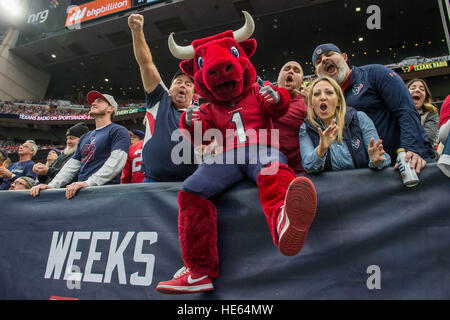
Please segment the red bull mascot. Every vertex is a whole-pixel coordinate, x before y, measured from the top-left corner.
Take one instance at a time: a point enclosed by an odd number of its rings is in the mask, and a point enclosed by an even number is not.
[[[206,38],[195,40],[188,46],[180,46],[175,43],[172,33],[169,37],[169,49],[176,58],[181,59],[180,68],[194,79],[195,88],[198,94],[209,101],[199,106],[191,106],[181,115],[180,126],[191,139],[200,131],[205,133],[214,128],[216,142],[222,139],[223,152],[210,157],[198,167],[194,174],[186,179],[178,196],[179,213],[178,220],[178,229],[184,265],[171,280],[161,282],[156,286],[159,292],[171,294],[191,293],[214,290],[212,280],[218,277],[219,261],[217,245],[217,224],[216,207],[209,199],[246,178],[256,182],[262,207],[275,244],[283,255],[293,256],[301,250],[316,212],[317,204],[316,192],[312,182],[305,177],[297,177],[292,169],[288,167],[286,158],[278,149],[278,138],[271,121],[282,116],[289,110],[290,96],[286,89],[269,86],[259,86],[256,80],[256,71],[249,59],[254,53],[256,48],[256,40],[250,38],[254,30],[254,23],[252,18],[247,12],[243,12],[246,20],[245,25],[237,31],[228,31]],[[201,135],[204,145],[209,143],[205,135]]]

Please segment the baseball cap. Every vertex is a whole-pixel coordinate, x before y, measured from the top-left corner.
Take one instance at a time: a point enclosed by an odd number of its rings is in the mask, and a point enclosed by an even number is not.
[[[113,114],[114,116],[118,108],[118,105],[113,96],[107,94],[103,94],[97,91],[90,91],[87,95],[87,100],[89,104],[92,104],[95,99],[100,98],[101,98],[107,101],[110,105],[114,107],[114,112]]]
[[[334,44],[330,43],[325,43],[327,44],[322,44],[316,47],[314,50],[312,57],[312,62],[314,66],[317,59],[323,54],[330,51],[336,52],[340,54],[342,54],[341,50]]]
[[[78,137],[78,138],[89,131],[89,128],[82,122],[80,122],[69,128],[66,132],[66,137],[70,135],[73,136]]]
[[[172,79],[170,84],[172,84],[175,79],[179,76],[181,75],[185,75],[189,77],[192,81],[193,82],[194,82],[193,78],[185,73],[180,69],[178,69],[174,75]]]
[[[139,136],[141,138],[139,139],[143,139],[145,135],[145,133],[143,131],[136,129],[130,131],[134,134],[133,135]]]

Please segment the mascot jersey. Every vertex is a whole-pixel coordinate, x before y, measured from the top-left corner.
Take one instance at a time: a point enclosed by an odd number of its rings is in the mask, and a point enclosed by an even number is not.
[[[279,148],[279,142],[278,137],[272,137],[271,129],[273,129],[272,118],[276,119],[282,116],[288,111],[289,107],[290,97],[286,90],[277,90],[281,96],[280,103],[270,105],[265,103],[258,92],[259,86],[255,83],[243,98],[235,104],[231,106],[220,104],[205,103],[201,105],[200,110],[203,134],[209,129],[216,128],[220,131],[225,142],[223,145],[225,152],[231,149],[249,145],[250,144],[260,144]],[[189,131],[191,138],[194,137],[194,127],[189,127],[186,123],[185,117],[183,113],[180,122],[180,127]],[[203,143],[207,144],[208,140]]]

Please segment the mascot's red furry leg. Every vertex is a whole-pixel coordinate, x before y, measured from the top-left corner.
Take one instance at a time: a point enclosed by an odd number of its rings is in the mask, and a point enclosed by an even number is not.
[[[218,274],[217,226],[216,208],[212,202],[200,196],[184,191],[180,191],[178,196],[179,210],[178,226],[179,232],[179,239],[182,251],[182,255],[185,266],[193,272],[197,274],[207,275],[212,278],[217,278]]]
[[[217,226],[216,208],[212,202],[200,196],[184,191],[180,191],[178,195],[179,215],[178,219],[179,239],[182,251],[182,255],[185,266],[178,271],[172,280],[159,282],[157,290],[163,293],[175,294],[199,292],[213,290],[211,278],[216,278],[218,274]]]
[[[279,163],[277,172],[273,172],[273,164],[261,170],[257,178],[257,183],[259,191],[259,197],[275,244],[284,255],[291,256],[296,254],[301,250],[306,239],[307,233],[316,213],[317,203],[317,197],[315,189],[311,181],[305,177],[296,177],[294,171],[285,164]]]
[[[294,171],[286,165],[281,163],[275,163],[261,170],[257,177],[257,182],[260,200],[275,244],[284,255],[292,256],[299,252],[303,246],[310,226],[314,218],[317,206],[317,198],[315,189],[311,181],[305,177],[296,177]],[[179,213],[179,238],[185,267],[181,268],[174,276],[172,280],[160,282],[157,287],[158,292],[173,294],[192,293],[213,290],[212,279],[218,277],[217,223],[216,208],[212,202],[198,195],[180,190],[178,197]]]

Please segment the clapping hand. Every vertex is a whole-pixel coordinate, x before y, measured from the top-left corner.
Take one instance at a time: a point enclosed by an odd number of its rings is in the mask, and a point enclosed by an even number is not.
[[[48,172],[48,167],[44,164],[40,163],[36,163],[33,167],[32,171],[38,175],[46,175]]]
[[[386,160],[386,157],[384,157],[385,152],[383,148],[382,141],[383,140],[378,140],[375,144],[375,142],[374,138],[371,138],[368,148],[368,153],[369,157],[372,162],[376,167],[380,167],[382,163]]]
[[[321,128],[318,128],[318,130],[320,138],[319,145],[317,151],[319,156],[322,158],[325,154],[328,148],[333,144],[336,139],[339,128],[334,119],[333,119],[330,125],[323,132]]]
[[[9,179],[13,178],[12,177],[12,172],[9,170],[5,168],[0,168],[0,177],[5,177]]]

